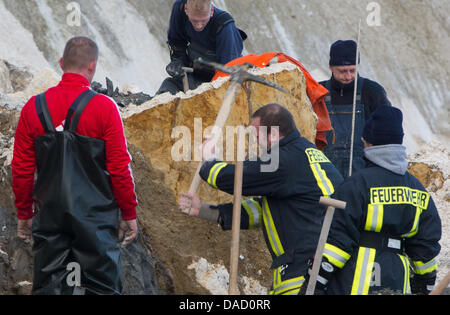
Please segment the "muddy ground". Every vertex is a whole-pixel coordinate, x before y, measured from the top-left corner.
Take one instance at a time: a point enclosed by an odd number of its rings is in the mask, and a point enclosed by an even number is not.
[[[198,284],[195,280],[195,271],[187,268],[192,262],[202,257],[212,264],[219,264],[228,267],[229,261],[231,238],[231,231],[224,232],[217,225],[184,215],[177,208],[177,202],[173,192],[162,184],[164,174],[152,168],[149,160],[139,149],[131,145],[129,150],[133,157],[132,165],[139,202],[138,213],[139,223],[143,233],[149,237],[148,241],[151,245],[153,256],[158,258],[157,268],[158,282],[162,291],[171,294],[210,294],[210,292]],[[271,260],[260,230],[253,231],[241,231],[240,254],[245,258],[240,260],[240,276],[246,276],[256,278],[264,286],[269,287],[271,283],[271,274],[268,269]]]

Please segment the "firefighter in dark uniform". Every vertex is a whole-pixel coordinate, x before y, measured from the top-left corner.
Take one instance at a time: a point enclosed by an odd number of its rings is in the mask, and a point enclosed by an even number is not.
[[[325,101],[329,114],[333,129],[327,135],[328,146],[324,150],[325,154],[342,174],[344,178],[348,177],[349,172],[349,168],[352,126],[352,119],[356,70],[356,59],[357,43],[351,40],[345,41],[340,40],[332,44],[330,51],[330,69],[332,73],[331,79],[320,83],[330,92]],[[352,169],[352,173],[365,166],[363,150],[363,145],[361,137],[365,122],[378,105],[390,105],[384,89],[381,85],[374,81],[358,76],[355,116],[355,131]]]
[[[243,42],[247,37],[246,33],[235,26],[234,20],[230,14],[213,6],[210,0],[176,0],[173,6],[168,33],[168,42],[171,62],[166,68],[168,74],[171,76],[164,81],[156,94],[161,94],[167,92],[175,94],[183,90],[183,83],[182,78],[184,74],[183,67],[193,67],[193,62],[199,58],[208,61],[224,64],[242,56]],[[189,89],[195,89],[202,83],[211,81],[215,73],[204,69],[195,69],[194,73],[188,73],[189,85]]]
[[[402,115],[400,110],[391,106],[380,106],[373,114],[366,124],[363,135],[365,146],[366,167],[345,180],[332,197],[347,202],[345,211],[336,211],[334,217],[325,249],[315,293],[364,295],[387,289],[405,294],[428,294],[433,288],[436,278],[437,267],[436,258],[440,251],[441,221],[432,198],[420,182],[407,171],[406,148],[401,145],[403,140]]]
[[[342,181],[342,177],[326,156],[307,140],[301,136],[289,111],[277,104],[269,104],[256,111],[252,118],[252,125],[257,131],[260,146],[270,148],[270,158],[263,157],[254,161],[244,161],[243,182],[243,196],[261,196],[242,202],[241,221],[241,229],[262,228],[265,240],[273,259],[271,267],[274,273],[273,283],[270,293],[275,295],[288,294],[298,294],[308,267],[308,260],[312,258],[315,252],[324,215],[326,209],[318,203],[321,196],[330,196]],[[232,228],[232,204],[224,204],[217,206],[212,206],[201,203],[197,196],[190,194],[182,194],[179,206],[182,211],[192,204],[191,215],[219,223],[224,231]],[[233,194],[235,165],[212,159],[206,161],[200,171],[201,176],[211,187]],[[277,155],[279,163],[269,172],[263,168],[272,164]],[[268,131],[268,136],[262,132],[266,126]],[[272,127],[279,126],[278,130]]]

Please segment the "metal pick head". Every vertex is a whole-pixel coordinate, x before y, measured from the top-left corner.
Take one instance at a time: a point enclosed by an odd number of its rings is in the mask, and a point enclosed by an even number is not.
[[[233,81],[237,81],[241,83],[245,82],[246,81],[253,81],[258,83],[263,84],[276,89],[282,92],[287,94],[286,90],[280,86],[266,79],[252,74],[246,71],[240,70],[245,73],[244,74],[240,73],[240,75],[236,76],[231,75],[231,80]]]
[[[210,70],[214,70],[229,74],[231,75],[231,81],[237,82],[241,84],[246,81],[253,81],[262,84],[266,85],[279,90],[287,94],[287,91],[281,87],[270,81],[261,77],[252,74],[247,71],[251,64],[238,65],[231,67],[227,67],[221,64],[213,62],[207,62],[199,58],[194,63],[194,68],[201,68]]]

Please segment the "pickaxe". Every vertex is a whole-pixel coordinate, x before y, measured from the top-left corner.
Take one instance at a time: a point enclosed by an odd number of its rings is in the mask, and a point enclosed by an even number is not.
[[[265,79],[252,74],[248,72],[249,65],[247,64],[230,67],[226,67],[220,64],[211,62],[206,62],[199,59],[194,64],[194,68],[205,68],[231,74],[230,84],[216,119],[213,130],[220,132],[214,132],[210,143],[213,147],[217,143],[220,134],[227,120],[233,104],[238,93],[243,83],[247,81],[252,81],[266,85],[277,89],[285,93],[287,93],[284,89]],[[235,168],[234,191],[232,234],[230,268],[230,277],[229,294],[234,295],[238,294],[237,281],[237,272],[239,252],[239,236],[240,228],[242,187],[243,167],[243,161],[237,161]],[[190,186],[189,193],[197,194],[201,181],[199,173],[204,162],[200,162]],[[191,213],[190,209],[185,212]]]
[[[220,64],[211,62],[206,62],[199,59],[194,63],[194,68],[201,67],[205,67],[227,73],[231,75],[231,83],[228,88],[223,102],[217,116],[213,129],[222,131],[223,127],[224,127],[236,97],[242,84],[247,81],[252,81],[266,85],[277,89],[287,94],[286,90],[267,80],[247,72],[248,65],[239,65],[232,67],[226,67]],[[204,163],[200,162],[190,186],[189,193],[197,193],[201,182],[199,172],[203,164]],[[220,132],[215,132],[211,141],[211,145],[215,145],[219,138]]]
[[[345,202],[329,198],[321,197],[319,203],[328,206],[325,217],[323,223],[315,256],[313,265],[308,285],[306,292],[306,295],[313,295],[314,292],[319,271],[325,246],[328,236],[335,210],[334,208],[345,209],[346,205]]]

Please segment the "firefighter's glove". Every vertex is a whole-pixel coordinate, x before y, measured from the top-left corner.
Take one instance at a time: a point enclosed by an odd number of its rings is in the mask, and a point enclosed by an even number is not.
[[[166,70],[168,74],[174,78],[179,78],[183,76],[184,74],[183,66],[184,66],[182,61],[180,60],[174,60],[167,65]]]
[[[410,279],[411,285],[411,293],[417,295],[428,295],[434,288],[435,283],[436,279],[436,272],[432,272],[432,273],[424,275],[413,274],[415,275]]]
[[[323,258],[319,271],[313,295],[325,295],[327,290],[328,283],[336,269],[326,258]],[[308,273],[305,277],[305,281],[298,295],[305,295],[309,282],[311,273],[312,273],[313,260],[310,260],[309,265]]]

